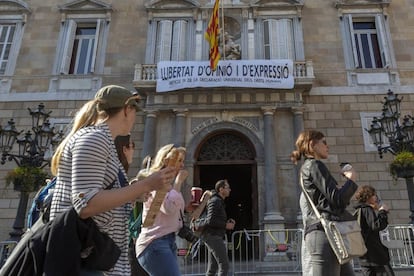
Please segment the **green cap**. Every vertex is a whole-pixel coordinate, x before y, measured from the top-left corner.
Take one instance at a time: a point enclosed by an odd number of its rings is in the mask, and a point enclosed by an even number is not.
[[[107,110],[112,108],[116,108],[123,107],[127,105],[132,105],[138,112],[139,108],[138,101],[140,97],[137,93],[133,93],[127,89],[123,87],[115,85],[109,85],[103,87],[97,91],[95,95],[95,99],[99,99],[98,110]]]

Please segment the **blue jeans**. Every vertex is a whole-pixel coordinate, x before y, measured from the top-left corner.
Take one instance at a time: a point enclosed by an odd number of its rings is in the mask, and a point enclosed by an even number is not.
[[[178,264],[177,255],[176,257],[177,247],[175,241],[175,233],[170,233],[151,242],[138,257],[138,261],[145,270],[152,276],[179,276],[181,275]]]
[[[341,265],[340,265],[327,239],[324,231],[314,230],[305,236],[306,247],[311,256],[311,264],[314,276],[355,276],[351,262]]]
[[[225,241],[223,237],[207,234],[202,236],[202,238],[208,250],[208,266],[206,274],[208,276],[212,275],[216,275],[216,271],[218,276],[227,276],[229,269],[229,263]]]

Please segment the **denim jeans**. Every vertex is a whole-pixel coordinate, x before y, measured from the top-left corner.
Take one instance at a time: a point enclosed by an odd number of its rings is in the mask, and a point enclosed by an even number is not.
[[[218,276],[227,276],[229,269],[229,263],[226,246],[225,241],[222,237],[214,235],[207,235],[209,234],[201,236],[205,243],[208,250],[208,266],[206,274],[208,276],[212,275],[216,275],[216,271]]]
[[[170,233],[151,242],[145,249],[138,258],[138,261],[145,270],[152,276],[179,276],[181,275],[178,264],[177,255],[177,247],[175,241],[175,233]]]
[[[314,276],[355,276],[351,262],[341,265],[340,265],[327,239],[324,231],[314,230],[305,236],[306,247],[311,256],[311,264]]]

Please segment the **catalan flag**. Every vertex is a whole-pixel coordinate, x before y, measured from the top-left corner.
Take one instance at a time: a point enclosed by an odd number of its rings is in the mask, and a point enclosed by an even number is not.
[[[205,39],[209,42],[210,48],[209,52],[210,66],[213,71],[215,71],[219,60],[220,60],[220,55],[218,42],[219,28],[219,0],[215,0],[215,4],[214,5],[212,14],[210,19],[208,25],[207,29],[204,35]]]

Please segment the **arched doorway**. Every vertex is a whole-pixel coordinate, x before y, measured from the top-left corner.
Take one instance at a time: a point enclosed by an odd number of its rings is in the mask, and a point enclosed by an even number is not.
[[[256,153],[253,145],[247,137],[239,132],[226,130],[213,132],[202,141],[195,152],[195,159],[194,178],[195,186],[199,186],[204,190],[209,189],[213,189],[216,182],[221,179],[227,179],[230,184],[232,190],[229,198],[226,199],[226,209],[228,217],[236,219],[236,225],[235,230],[248,229],[258,229],[257,178]]]

